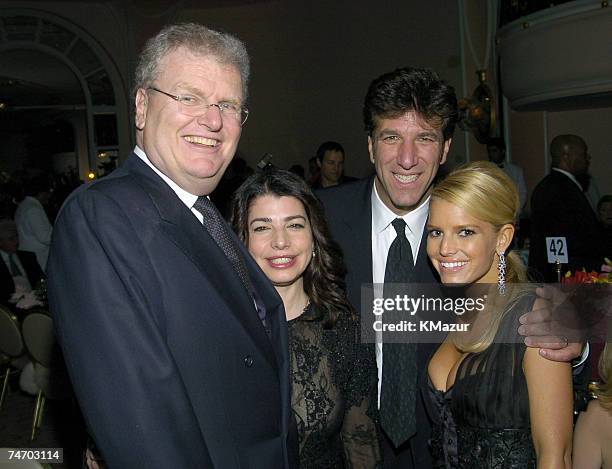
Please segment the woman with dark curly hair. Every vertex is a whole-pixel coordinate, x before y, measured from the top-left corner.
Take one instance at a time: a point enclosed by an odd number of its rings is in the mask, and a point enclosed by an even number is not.
[[[289,326],[292,374],[292,406],[298,427],[300,450],[300,468],[375,468],[380,458],[377,437],[370,404],[376,376],[373,353],[360,343],[358,322],[347,300],[343,276],[345,271],[340,250],[331,238],[321,204],[304,181],[289,171],[270,169],[250,177],[234,194],[231,213],[232,226],[282,298]]]

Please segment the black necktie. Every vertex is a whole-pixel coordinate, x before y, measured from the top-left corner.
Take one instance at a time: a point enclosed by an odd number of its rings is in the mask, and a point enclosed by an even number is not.
[[[13,253],[9,253],[8,255],[9,261],[9,267],[11,274],[12,277],[20,276],[23,274],[17,265]]]
[[[416,345],[409,343],[383,343],[383,361],[380,406],[380,418],[381,426],[396,448],[408,440],[416,431],[415,412],[416,408],[417,380]],[[385,271],[385,285],[393,283],[409,283],[412,279],[412,274],[414,270],[414,263],[411,246],[405,234],[406,222],[402,219],[397,217],[392,223],[397,235],[389,248]],[[389,288],[385,288],[385,298],[389,295]]]
[[[231,236],[226,222],[209,198],[205,196],[199,196],[193,207],[203,215],[203,224],[210,235],[223,252],[235,270],[241,282],[253,300],[258,314],[265,327],[266,325],[266,312],[265,308],[254,290],[241,253]]]

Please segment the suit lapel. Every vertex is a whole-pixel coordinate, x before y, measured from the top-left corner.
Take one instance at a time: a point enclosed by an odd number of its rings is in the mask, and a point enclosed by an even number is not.
[[[9,297],[15,291],[15,287],[13,279],[11,274],[3,259],[0,259],[0,280],[4,286],[3,291],[6,289],[7,294]]]
[[[354,184],[355,189],[353,199],[346,207],[345,216],[343,220],[344,228],[349,242],[343,243],[342,248],[346,252],[346,257],[352,260],[351,268],[347,276],[347,289],[350,302],[358,309],[361,302],[361,284],[373,284],[372,241],[372,217],[371,198],[373,183],[373,176]]]
[[[287,326],[284,307],[281,299],[271,283],[255,262],[250,254],[239,240],[248,272],[254,288],[263,304],[266,309],[266,322],[272,338],[271,345],[275,349],[277,362],[281,371],[284,369],[281,358],[286,357],[289,347],[286,330]],[[264,330],[257,314],[255,315],[260,328]],[[286,375],[287,383],[290,378]]]
[[[195,265],[206,279],[212,284],[216,292],[226,302],[227,310],[218,314],[233,314],[251,336],[263,354],[272,364],[276,364],[275,352],[255,309],[252,298],[246,291],[233,267],[222,251],[194,215],[168,186],[136,155],[132,155],[123,166],[135,176],[143,189],[148,193],[159,212],[161,219],[160,228],[170,242],[174,243]],[[272,312],[275,304],[268,298]],[[250,265],[248,254],[245,259]]]
[[[596,215],[585,193],[566,175],[558,171],[553,170],[550,174],[554,175],[558,182],[558,186],[564,187],[563,191],[564,190],[574,194],[574,198],[582,207],[582,213],[586,214],[588,213],[591,217],[596,219]]]

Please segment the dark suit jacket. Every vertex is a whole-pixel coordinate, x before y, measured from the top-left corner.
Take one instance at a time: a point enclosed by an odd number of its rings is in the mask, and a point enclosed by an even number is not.
[[[28,251],[17,251],[17,256],[23,267],[32,288],[36,288],[37,283],[44,278],[44,274],[37,261],[35,253]],[[0,302],[5,303],[9,300],[11,296],[15,291],[15,285],[11,273],[3,260],[0,264]]]
[[[557,171],[552,171],[535,188],[531,198],[531,237],[529,263],[530,267],[535,269],[546,281],[555,282],[557,278],[553,264],[548,264],[545,238],[562,236],[566,237],[569,260],[569,265],[563,267],[564,271],[568,269],[574,270],[584,268],[598,270],[604,260],[605,243],[603,231],[585,195],[569,177]]]
[[[193,214],[151,168],[133,153],[123,166],[108,177],[82,187],[67,200],[55,224],[48,270],[50,306],[71,378],[89,428],[109,468],[138,468],[292,468],[296,451],[286,443],[291,423],[287,326],[281,299],[239,241],[252,282],[266,308],[271,337],[267,335],[250,298],[226,257]]]
[[[311,188],[314,190],[319,190],[324,188],[321,184],[321,178],[320,173],[317,178],[311,183]],[[359,179],[349,176],[343,175],[340,179],[338,185],[341,185],[350,182],[356,181]]]
[[[371,198],[374,177],[371,177],[316,192],[325,207],[326,215],[334,238],[342,248],[347,269],[347,290],[350,301],[357,311],[361,311],[361,284],[372,284],[372,221]],[[419,394],[417,398],[416,414],[418,433],[409,441],[415,461],[415,467],[421,469],[431,467],[427,442],[430,432],[429,422]],[[423,237],[421,242],[414,273],[414,283],[434,283],[438,281],[426,254],[426,241]],[[435,344],[417,344],[418,369],[425,367],[431,353],[438,346]]]

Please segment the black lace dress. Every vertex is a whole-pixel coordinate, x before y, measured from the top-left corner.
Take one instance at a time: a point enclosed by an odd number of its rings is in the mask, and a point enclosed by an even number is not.
[[[531,309],[535,298],[533,294],[523,294],[510,308],[501,322],[493,343],[485,351],[467,354],[458,367],[454,385],[445,392],[435,389],[428,376],[423,377],[421,390],[427,411],[432,421],[430,448],[435,468],[494,468],[507,469],[514,468],[527,469],[536,467],[536,456],[531,436],[529,412],[529,399],[526,381],[522,368],[522,362],[526,348],[518,334],[519,317]]]
[[[373,350],[369,350],[367,344],[360,344],[358,322],[342,314],[333,329],[325,330],[322,321],[314,319],[315,313],[311,305],[301,316],[288,322],[292,365],[292,407],[298,428],[300,469],[376,468],[380,457],[373,412],[374,406],[369,406],[375,396],[376,371]]]

